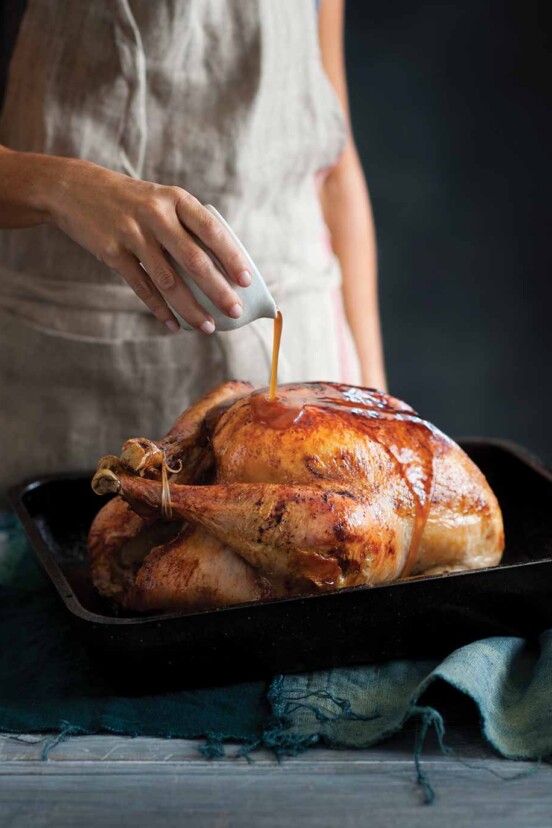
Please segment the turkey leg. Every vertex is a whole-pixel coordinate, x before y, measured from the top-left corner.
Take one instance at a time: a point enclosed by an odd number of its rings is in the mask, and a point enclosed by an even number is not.
[[[404,566],[412,530],[412,519],[398,516],[391,505],[372,504],[353,490],[325,490],[312,487],[281,484],[235,483],[227,485],[195,486],[171,485],[170,494],[172,513],[202,526],[269,577],[304,578],[321,587],[355,582],[355,575],[365,582],[368,567],[373,582],[399,577]],[[160,512],[162,499],[160,482],[133,477],[112,462],[111,467],[98,470],[92,486],[98,495],[115,490],[129,503],[134,511],[145,517]]]

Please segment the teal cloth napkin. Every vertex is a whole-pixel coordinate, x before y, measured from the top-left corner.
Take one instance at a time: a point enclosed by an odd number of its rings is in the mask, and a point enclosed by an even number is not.
[[[419,718],[418,749],[429,727],[435,728],[439,741],[443,741],[444,723],[439,710],[424,703],[424,692],[439,679],[471,697],[480,710],[482,733],[500,754],[508,758],[543,759],[552,754],[552,631],[544,631],[537,643],[509,637],[489,638],[458,649],[441,662],[428,660],[394,661],[383,664],[277,677],[271,682],[250,682],[219,688],[203,688],[153,694],[119,694],[106,676],[98,672],[86,649],[76,637],[64,608],[41,574],[20,527],[12,517],[0,524],[0,731],[52,731],[60,734],[109,732],[167,737],[207,737],[203,752],[210,757],[223,754],[225,740],[242,740],[244,755],[261,745],[272,748],[278,755],[292,754],[319,743],[336,747],[365,748],[398,731],[411,717]],[[419,767],[419,777],[429,802],[433,795]]]

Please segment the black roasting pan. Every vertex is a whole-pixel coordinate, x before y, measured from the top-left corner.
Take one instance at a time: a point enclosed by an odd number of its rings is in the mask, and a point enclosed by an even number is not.
[[[460,442],[487,477],[503,509],[507,547],[501,566],[483,570],[414,579],[376,587],[359,587],[313,596],[237,606],[193,614],[159,614],[139,616],[122,613],[95,594],[87,574],[86,537],[92,518],[105,502],[90,490],[91,473],[61,474],[28,481],[11,489],[11,499],[41,565],[100,664],[113,673],[152,684],[175,680],[180,684],[224,682],[274,674],[380,661],[394,658],[439,656],[478,638],[493,636],[534,636],[552,625],[552,475],[537,459],[510,442],[470,438]]]

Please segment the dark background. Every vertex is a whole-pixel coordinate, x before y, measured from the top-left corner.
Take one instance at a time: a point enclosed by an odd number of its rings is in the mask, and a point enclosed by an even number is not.
[[[379,246],[381,308],[390,389],[450,434],[498,436],[521,442],[552,464],[551,301],[552,258],[550,238],[552,126],[550,92],[552,77],[550,33],[543,25],[544,2],[484,2],[427,3],[401,0],[379,3],[348,0],[346,42],[351,105],[355,135],[372,196]]]

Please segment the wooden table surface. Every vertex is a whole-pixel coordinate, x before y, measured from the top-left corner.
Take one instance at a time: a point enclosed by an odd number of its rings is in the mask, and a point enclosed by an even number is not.
[[[230,746],[227,759],[206,761],[197,749],[201,742],[101,735],[73,737],[53,747],[46,762],[41,759],[45,737],[36,735],[0,736],[0,825],[4,828],[89,828],[164,828],[168,826],[197,826],[201,828],[269,828],[276,826],[346,828],[357,826],[466,828],[493,828],[548,828],[552,823],[552,767],[543,763],[505,762],[483,743],[476,726],[448,728],[447,739],[455,754],[445,757],[430,739],[423,753],[423,766],[436,793],[434,805],[424,805],[413,762],[413,727],[373,749],[360,751],[312,750],[279,763],[267,752],[255,752],[252,765],[234,755],[238,746]]]

